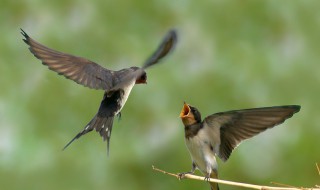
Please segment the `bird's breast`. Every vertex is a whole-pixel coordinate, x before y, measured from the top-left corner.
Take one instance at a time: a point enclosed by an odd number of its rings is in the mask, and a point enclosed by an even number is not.
[[[133,82],[123,88],[123,90],[122,88],[123,92],[122,96],[119,98],[118,102],[119,101],[120,108],[116,114],[117,114],[121,111],[127,100],[133,87],[135,83],[135,81],[131,81]]]
[[[217,169],[217,164],[215,156],[215,152],[213,151],[211,143],[209,141],[198,134],[198,135],[195,136],[190,138],[186,138],[186,145],[193,160],[201,172],[205,174],[207,171],[208,167],[213,169]]]

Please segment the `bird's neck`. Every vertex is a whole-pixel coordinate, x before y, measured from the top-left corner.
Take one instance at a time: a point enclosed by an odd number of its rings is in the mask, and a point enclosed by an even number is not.
[[[200,123],[194,123],[196,124],[189,125],[185,125],[185,138],[188,139],[193,137],[197,135],[199,131],[202,127],[202,124]]]

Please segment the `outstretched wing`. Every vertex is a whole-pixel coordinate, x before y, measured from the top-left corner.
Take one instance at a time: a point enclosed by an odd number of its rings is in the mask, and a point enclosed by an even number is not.
[[[287,106],[281,106],[260,108],[237,110],[225,112],[217,113],[206,117],[204,121],[207,126],[215,128],[220,128],[220,143],[218,156],[225,162],[229,157],[234,148],[236,148],[239,143],[244,140],[252,137],[266,130],[284,122],[287,119],[291,117],[300,110],[300,106],[294,105]]]
[[[43,64],[49,67],[49,69],[54,71],[63,76],[76,82],[77,83],[90,88],[107,90],[112,87],[113,75],[113,71],[106,69],[95,63],[91,61],[84,58],[75,56],[57,51],[49,48],[37,42],[31,38],[21,29],[21,33],[24,37],[23,41],[29,45],[29,50],[33,53],[35,57],[42,61],[42,65]]]
[[[165,36],[157,49],[151,56],[144,64],[142,68],[144,69],[157,63],[163,58],[171,52],[174,48],[177,41],[177,35],[175,30],[170,30]]]
[[[157,49],[151,56],[144,64],[141,68],[136,67],[132,67],[128,69],[124,69],[115,72],[115,86],[111,89],[110,90],[112,91],[117,90],[124,87],[125,86],[129,86],[135,81],[145,74],[145,69],[159,62],[163,58],[171,52],[172,52],[177,41],[177,35],[175,31],[176,30],[170,30],[166,35]],[[120,78],[122,79],[120,80],[116,80]]]

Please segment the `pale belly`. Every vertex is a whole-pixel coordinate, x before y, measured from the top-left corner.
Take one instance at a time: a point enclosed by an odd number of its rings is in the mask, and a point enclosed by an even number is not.
[[[216,160],[215,155],[211,149],[209,144],[205,142],[203,138],[200,139],[197,135],[192,138],[186,139],[186,143],[187,147],[188,148],[193,161],[196,165],[199,170],[204,174],[211,173],[212,171],[213,170],[217,170],[217,164]]]
[[[135,85],[135,81],[131,81],[133,82],[125,88],[123,89],[124,93],[122,98],[120,99],[119,100],[119,104],[121,105],[120,108],[116,113],[117,114],[121,111],[127,100],[134,85]]]

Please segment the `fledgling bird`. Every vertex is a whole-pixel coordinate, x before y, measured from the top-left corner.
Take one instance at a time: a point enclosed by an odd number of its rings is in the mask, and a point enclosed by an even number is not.
[[[109,146],[114,117],[117,115],[121,117],[121,111],[126,102],[131,90],[135,84],[147,84],[147,74],[144,70],[157,63],[174,49],[177,39],[177,35],[175,30],[170,30],[165,36],[156,50],[145,62],[141,68],[137,67],[131,67],[115,71],[107,69],[94,62],[84,58],[60,52],[49,48],[37,42],[31,38],[21,28],[21,33],[24,37],[23,41],[28,45],[31,52],[35,57],[42,61],[42,64],[48,66],[49,69],[56,72],[60,75],[72,80],[77,83],[90,88],[104,90],[104,95],[97,114],[93,118],[63,149],[67,148],[74,140],[79,138],[83,135],[95,129],[100,135],[104,141],[107,140],[107,152],[109,155]]]
[[[186,103],[184,103],[180,116],[185,127],[185,142],[192,159],[192,170],[189,172],[180,173],[178,177],[183,178],[186,173],[194,173],[195,169],[199,169],[204,174],[206,179],[213,178],[218,178],[218,168],[216,158],[217,155],[222,161],[227,161],[231,153],[240,143],[242,141],[252,137],[266,130],[284,122],[287,119],[291,117],[300,110],[300,106],[296,105],[278,106],[238,110],[216,113],[208,116],[203,120],[201,120],[201,114],[198,109]],[[218,183],[209,182],[210,184],[211,190],[218,190],[219,188]]]

